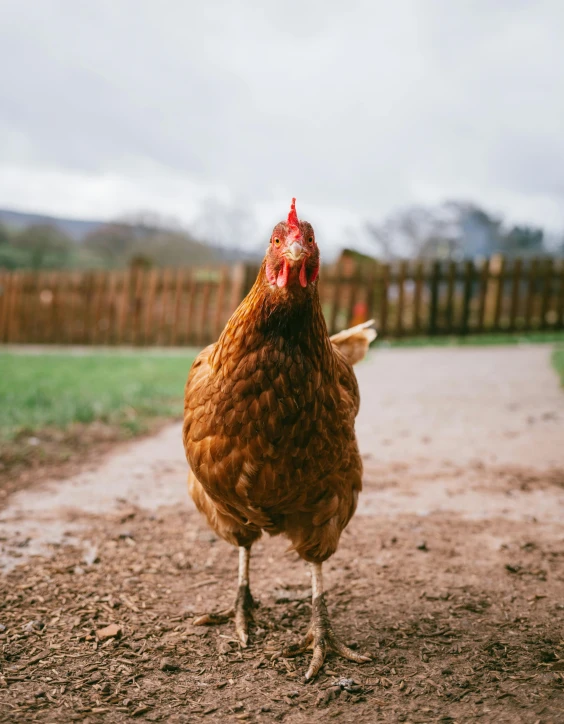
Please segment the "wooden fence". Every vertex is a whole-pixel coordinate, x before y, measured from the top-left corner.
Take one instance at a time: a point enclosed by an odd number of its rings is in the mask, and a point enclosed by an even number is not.
[[[159,269],[91,272],[61,271],[32,272],[28,271],[0,272],[0,343],[33,343],[125,345],[203,345],[215,340],[231,314],[251,286],[258,267],[238,265],[224,268]],[[338,266],[322,268],[320,286],[322,306],[331,333],[368,318],[375,317],[380,338],[423,335],[463,335],[474,333],[564,329],[564,260],[547,258],[529,260],[492,258],[481,262],[441,262],[405,261],[394,264],[368,264],[346,273]]]

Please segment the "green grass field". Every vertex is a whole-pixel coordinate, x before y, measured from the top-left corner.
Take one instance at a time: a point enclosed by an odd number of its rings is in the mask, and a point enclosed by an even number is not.
[[[11,493],[54,475],[64,475],[101,454],[113,443],[155,430],[164,421],[181,418],[183,407],[183,391],[188,372],[195,355],[194,351],[178,350],[172,354],[151,351],[99,350],[40,351],[36,349],[0,352],[0,507]]]
[[[557,331],[553,332],[540,332],[506,333],[491,333],[487,334],[459,336],[411,337],[380,341],[376,339],[374,346],[410,347],[433,346],[478,346],[532,344],[545,344],[549,343],[564,344],[564,332]]]
[[[151,418],[164,417],[180,417],[182,413],[183,387],[194,356],[154,355],[150,353],[108,354],[98,353],[79,356],[64,353],[52,354],[4,354],[0,355],[0,442],[13,440],[22,435],[36,434],[44,428],[66,428],[74,423],[88,424],[97,421],[122,428],[132,434],[142,432]]]
[[[560,378],[562,386],[564,386],[564,347],[556,349],[553,354],[552,360],[555,368]]]

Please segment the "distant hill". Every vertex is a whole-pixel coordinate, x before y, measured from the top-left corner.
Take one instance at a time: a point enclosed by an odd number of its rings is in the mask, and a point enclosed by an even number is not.
[[[61,230],[77,243],[81,243],[88,234],[106,225],[110,221],[100,221],[77,219],[72,219],[6,209],[0,209],[0,224],[13,228],[22,229],[33,225],[48,224]],[[260,262],[262,254],[255,250],[249,251],[234,247],[223,247],[211,244],[204,244],[214,252],[217,258],[225,262],[244,261]]]
[[[0,223],[13,228],[25,228],[29,226],[40,224],[48,224],[58,228],[75,241],[81,242],[87,234],[103,226],[105,222],[99,221],[72,219],[51,216],[47,215],[16,211],[4,209],[0,209]]]

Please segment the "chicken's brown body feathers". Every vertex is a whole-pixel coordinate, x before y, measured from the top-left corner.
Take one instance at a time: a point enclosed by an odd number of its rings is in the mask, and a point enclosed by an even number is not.
[[[191,470],[190,491],[196,505],[219,535],[235,545],[249,545],[265,530],[272,534],[285,533],[302,558],[319,563],[334,553],[342,531],[354,513],[361,484],[362,467],[353,425],[359,406],[359,391],[352,367],[329,339],[318,298],[317,283],[272,295],[263,267],[253,288],[228,323],[218,342],[202,351],[192,367],[186,387],[183,439]]]

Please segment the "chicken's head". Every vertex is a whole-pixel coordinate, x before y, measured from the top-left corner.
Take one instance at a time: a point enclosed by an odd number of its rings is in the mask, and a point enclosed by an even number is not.
[[[297,216],[294,198],[286,221],[282,221],[275,226],[272,234],[266,256],[266,276],[270,285],[282,288],[293,286],[300,286],[304,288],[316,281],[319,271],[320,259],[319,250],[316,244],[314,230],[309,222],[299,220]]]

